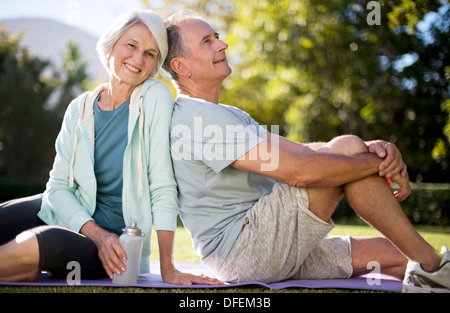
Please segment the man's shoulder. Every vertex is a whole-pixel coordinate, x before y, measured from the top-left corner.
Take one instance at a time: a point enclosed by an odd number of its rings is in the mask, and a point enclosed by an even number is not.
[[[185,123],[189,123],[194,117],[202,115],[204,110],[208,108],[203,103],[192,99],[177,97],[175,100],[174,108],[172,118],[172,122],[178,123],[182,122]]]
[[[181,109],[188,110],[213,110],[217,109],[217,105],[208,101],[202,99],[189,97],[189,96],[180,95],[176,97],[175,102],[176,106]]]
[[[177,96],[175,100],[175,106],[179,109],[185,110],[200,109],[207,107],[206,103],[193,98],[189,98]]]
[[[251,118],[250,114],[249,114],[245,111],[235,106],[224,104],[218,104],[222,107],[227,110],[236,115],[242,116],[246,118]]]
[[[182,95],[176,98],[175,103],[176,111],[178,111],[178,114],[197,116],[205,115],[203,116],[211,115],[216,117],[219,113],[223,118],[224,115],[233,116],[243,117],[247,118],[251,116],[248,113],[237,107],[231,105],[219,103],[219,104],[212,103],[205,100]]]
[[[210,102],[199,99],[182,97],[176,97],[175,104],[173,114],[173,121],[179,122],[182,121],[184,122],[191,121],[195,118],[202,118],[206,122],[218,122],[215,120],[222,120],[227,119],[227,116],[233,116],[230,110],[222,105],[215,104]]]

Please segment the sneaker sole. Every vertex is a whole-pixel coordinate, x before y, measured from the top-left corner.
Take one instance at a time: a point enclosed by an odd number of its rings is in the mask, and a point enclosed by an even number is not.
[[[411,286],[413,285],[402,284],[402,293],[450,293],[450,290],[448,289],[441,288],[421,287]]]

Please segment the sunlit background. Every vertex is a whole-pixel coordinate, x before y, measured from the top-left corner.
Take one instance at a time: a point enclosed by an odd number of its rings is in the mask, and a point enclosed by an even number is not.
[[[0,13],[0,19],[24,18],[26,17],[51,19],[63,23],[68,24],[85,31],[94,36],[98,36],[111,21],[119,14],[125,10],[142,8],[144,5],[142,0],[98,0],[94,1],[84,0],[69,1],[53,0],[28,0],[8,1],[2,0],[0,3],[1,8]]]
[[[69,102],[84,90],[91,89],[108,78],[95,53],[95,44],[99,35],[118,14],[126,10],[148,7],[156,11],[164,18],[182,8],[195,9],[214,26],[229,45],[228,56],[234,72],[224,83],[221,102],[237,106],[247,111],[262,125],[277,126],[281,134],[298,141],[327,141],[338,135],[352,133],[367,140],[382,139],[394,142],[400,149],[408,165],[411,182],[449,183],[450,139],[450,84],[450,4],[444,0],[404,1],[326,0],[221,0],[215,1],[197,0],[94,0],[88,1],[24,0],[10,1],[0,0],[0,193],[11,195],[11,185],[17,190],[17,183],[41,186],[47,180],[54,156],[54,143],[65,110]],[[449,210],[447,200],[445,210]]]

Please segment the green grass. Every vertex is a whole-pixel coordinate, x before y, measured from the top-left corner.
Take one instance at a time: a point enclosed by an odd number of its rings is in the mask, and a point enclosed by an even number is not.
[[[425,240],[437,250],[440,251],[442,246],[446,246],[450,248],[450,228],[436,227],[431,227],[424,226],[420,227],[416,227],[416,228]],[[382,236],[378,231],[370,227],[362,225],[337,225],[336,228],[331,231],[330,234],[335,235],[342,235],[347,234],[351,236]]]
[[[190,262],[195,262],[200,263],[200,259],[194,252],[189,234],[187,232],[183,227],[179,227],[176,234],[175,241],[175,258],[177,261]],[[450,228],[428,227],[418,227],[416,228],[419,232],[436,250],[440,250],[443,245],[450,247]],[[382,236],[378,231],[371,227],[363,225],[338,225],[329,233],[332,235],[368,236]],[[155,233],[153,233],[151,242],[152,252],[151,260],[159,260],[159,252]]]
[[[337,289],[315,289],[293,288],[278,290],[248,286],[250,287],[207,289],[165,289],[143,288],[95,287],[34,287],[0,286],[0,293],[69,293],[159,293],[163,292],[170,293],[271,293],[349,293],[372,292],[368,291]],[[194,253],[190,237],[186,230],[182,227],[179,227],[176,234],[175,245],[175,260],[185,262],[200,262],[200,258]],[[423,228],[417,228],[421,234],[436,250],[440,250],[441,246],[445,245],[450,246],[450,228],[421,227]],[[338,225],[330,234],[337,235],[364,236],[380,235],[377,231],[367,226],[343,225]],[[151,260],[159,260],[159,254],[156,234],[152,233],[152,242],[151,240],[152,252]]]

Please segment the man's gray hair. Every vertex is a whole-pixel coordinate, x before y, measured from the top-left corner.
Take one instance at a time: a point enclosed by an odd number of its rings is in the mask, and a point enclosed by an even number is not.
[[[155,67],[150,73],[150,77],[156,77],[168,53],[167,33],[164,21],[162,19],[157,13],[147,9],[140,10],[132,10],[121,14],[107,27],[100,37],[97,43],[96,49],[101,62],[109,74],[111,70],[109,62],[113,48],[118,40],[128,28],[139,23],[146,25],[156,41],[157,47],[159,51],[157,61]]]
[[[167,18],[165,22],[167,30],[168,42],[168,52],[167,57],[164,62],[162,67],[171,77],[176,82],[178,78],[178,74],[172,69],[171,64],[172,59],[179,57],[190,57],[190,50],[188,45],[183,39],[180,33],[179,24],[183,21],[191,19],[201,19],[201,16],[195,12],[191,10],[184,9],[174,14]]]

